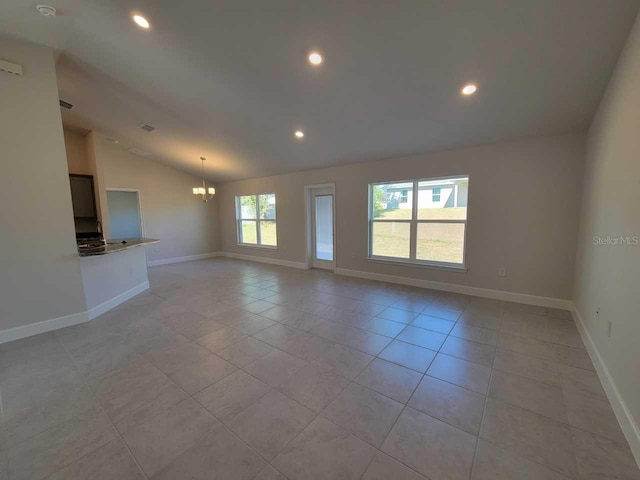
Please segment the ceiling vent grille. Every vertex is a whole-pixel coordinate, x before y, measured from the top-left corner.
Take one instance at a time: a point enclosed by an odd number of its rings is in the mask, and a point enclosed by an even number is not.
[[[136,147],[131,147],[126,150],[131,153],[139,156],[146,157],[150,155],[150,153]]]
[[[74,107],[74,105],[70,103],[63,100],[59,100],[60,107],[65,109],[70,110]]]
[[[19,76],[23,75],[22,74],[22,69],[21,65],[20,65],[0,59],[0,71],[1,71]]]
[[[138,125],[141,129],[146,131],[149,132],[149,133],[154,131],[155,129],[156,128],[152,126],[145,123],[142,123]]]

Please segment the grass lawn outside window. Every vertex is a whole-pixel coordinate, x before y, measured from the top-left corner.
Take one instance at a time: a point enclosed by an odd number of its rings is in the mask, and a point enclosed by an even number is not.
[[[369,232],[369,255],[371,259],[396,261],[420,265],[430,265],[457,268],[464,268],[464,257],[468,194],[468,177],[455,177],[455,178],[420,180],[370,185]],[[440,192],[434,196],[433,191]]]
[[[276,199],[275,193],[267,193],[265,194],[260,194],[236,196],[236,206],[237,228],[238,244],[246,246],[255,246],[269,248],[277,248],[277,242]]]

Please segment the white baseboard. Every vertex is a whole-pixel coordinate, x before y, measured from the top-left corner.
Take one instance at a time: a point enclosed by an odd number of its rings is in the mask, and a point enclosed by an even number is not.
[[[89,318],[87,312],[83,311],[78,313],[42,321],[0,331],[0,344],[36,335],[86,322]]]
[[[89,321],[90,320],[94,319],[128,300],[141,293],[149,289],[150,285],[148,281],[146,281],[127,291],[122,293],[99,305],[87,311]]]
[[[341,268],[337,268],[335,273],[342,275],[372,280],[443,291],[462,294],[507,301],[539,306],[569,310],[573,309],[573,305],[570,300],[539,296],[468,286],[406,277],[360,271]]]
[[[619,423],[628,442],[631,450],[639,467],[640,467],[640,430],[618,389],[610,372],[605,362],[588,331],[582,318],[574,304],[572,310],[573,317],[589,355],[593,363],[599,378]]]
[[[213,252],[209,253],[201,254],[187,256],[175,257],[164,259],[149,261],[146,264],[150,267],[171,264],[211,258],[221,256],[220,252]]]
[[[540,296],[461,285],[404,277],[340,268],[336,268],[334,273],[342,275],[372,280],[418,287],[495,299],[531,305],[568,310],[573,310],[573,304],[571,300]],[[307,263],[298,262],[227,252],[219,252],[216,256],[271,264],[302,269],[308,269]]]
[[[147,281],[89,310],[70,315],[38,322],[5,330],[0,331],[0,344],[36,335],[86,322],[93,319],[144,291],[149,289],[149,282]]]
[[[297,262],[285,260],[276,259],[264,257],[247,255],[228,252],[221,252],[220,256],[237,259],[257,262],[270,264],[294,268],[303,269],[308,269],[307,263],[302,262]]]

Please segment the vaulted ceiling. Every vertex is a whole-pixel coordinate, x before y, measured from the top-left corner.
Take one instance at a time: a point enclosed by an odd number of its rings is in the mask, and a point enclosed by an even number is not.
[[[43,18],[30,1],[4,0],[0,6],[0,33],[54,47],[58,55],[58,79],[61,98],[75,105],[72,110],[62,112],[65,125],[96,131],[118,140],[123,149],[133,146],[149,152],[155,160],[198,173],[201,155],[207,156],[207,176],[224,181],[527,137],[581,131],[588,127],[638,10],[639,0],[348,0],[341,2],[302,0],[47,0],[59,11],[56,17]],[[309,64],[306,57],[312,48],[324,52],[325,62],[317,68]],[[152,24],[150,30],[142,30],[130,20],[133,13],[142,13]],[[459,90],[467,81],[478,84],[478,93],[467,98]],[[152,134],[137,128],[141,121],[157,128]],[[301,142],[292,135],[297,128],[306,132]]]

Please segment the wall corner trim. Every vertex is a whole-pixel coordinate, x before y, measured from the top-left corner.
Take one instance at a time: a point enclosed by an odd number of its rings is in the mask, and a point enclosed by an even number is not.
[[[407,277],[375,273],[341,268],[337,268],[335,274],[342,275],[371,280],[398,284],[436,290],[475,296],[532,305],[569,310],[573,310],[573,304],[571,300],[545,297],[506,291],[488,289],[477,287],[433,281]]]
[[[148,267],[151,267],[164,265],[178,263],[204,259],[217,257],[223,255],[218,252],[210,252],[210,253],[191,255],[187,256],[175,257],[157,260],[148,261],[147,263]]]
[[[575,322],[590,357],[594,365],[595,369],[616,417],[629,444],[630,448],[638,466],[640,467],[640,429],[628,408],[614,381],[614,380],[606,364],[587,329],[577,308],[574,303],[571,310]]]
[[[294,268],[303,269],[309,269],[308,265],[304,262],[297,262],[291,261],[258,256],[254,256],[234,253],[228,252],[221,252],[219,256],[236,259],[251,261],[276,265]]]

